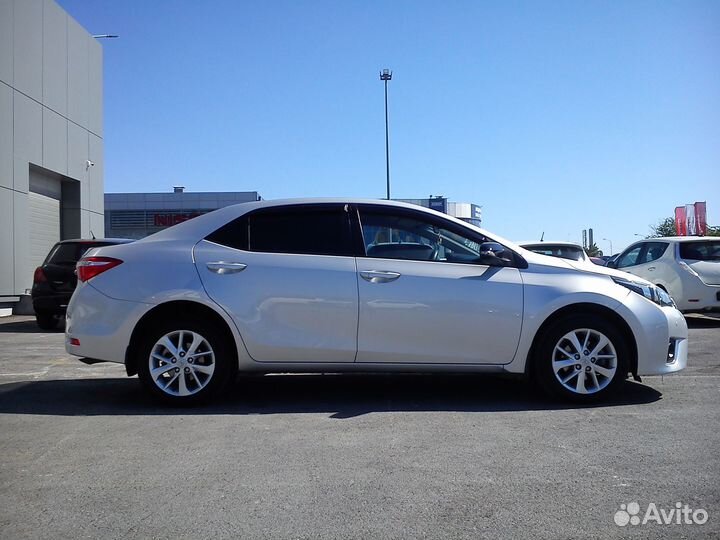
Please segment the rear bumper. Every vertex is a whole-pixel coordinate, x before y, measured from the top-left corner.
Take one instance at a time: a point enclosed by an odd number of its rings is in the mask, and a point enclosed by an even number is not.
[[[68,306],[66,319],[65,344],[66,351],[70,354],[102,361],[125,363],[125,354],[135,324],[152,305],[147,304],[113,299],[100,292],[88,282],[78,287]]]
[[[709,285],[702,282],[699,278],[689,276],[683,281],[681,298],[677,300],[678,308],[683,312],[687,312],[720,311],[720,285]]]
[[[33,296],[33,307],[36,313],[42,312],[56,314],[58,315],[65,314],[71,298],[71,294],[57,294],[45,296]]]

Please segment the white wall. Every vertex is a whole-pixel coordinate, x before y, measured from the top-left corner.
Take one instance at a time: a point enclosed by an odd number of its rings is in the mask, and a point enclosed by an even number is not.
[[[29,250],[28,201],[30,166],[40,167],[59,182],[78,182],[80,189],[79,210],[82,236],[88,236],[91,227],[97,236],[104,236],[103,171],[103,58],[101,45],[53,0],[0,0],[0,254],[0,305],[5,297],[23,295],[32,283],[32,268],[41,261],[32,261]],[[97,163],[94,167],[87,168],[87,159]]]

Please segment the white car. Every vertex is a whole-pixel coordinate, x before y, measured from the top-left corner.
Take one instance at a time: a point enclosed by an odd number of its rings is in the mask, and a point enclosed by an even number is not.
[[[549,241],[549,242],[541,241],[543,242],[522,242],[518,244],[522,247],[539,254],[575,261],[589,265],[594,264],[581,245],[570,242]]]
[[[79,283],[67,310],[66,350],[92,364],[97,360],[124,363],[129,376],[137,373],[149,392],[170,402],[190,403],[210,398],[225,388],[237,372],[449,371],[509,373],[526,376],[552,394],[586,402],[604,396],[629,375],[670,374],[686,367],[688,327],[667,294],[648,283],[616,271],[538,255],[455,218],[413,205],[380,200],[320,200],[257,201],[224,208],[178,225],[131,244],[95,249],[77,263]]]
[[[682,312],[720,311],[720,238],[712,237],[661,237],[636,242],[625,249],[611,266],[643,278],[669,293]]]

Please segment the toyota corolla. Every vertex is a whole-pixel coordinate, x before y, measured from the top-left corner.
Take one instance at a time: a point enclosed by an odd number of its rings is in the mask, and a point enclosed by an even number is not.
[[[150,393],[169,402],[188,404],[210,399],[229,387],[236,373],[383,371],[416,372],[451,371],[508,373],[526,377],[552,395],[583,402],[603,398],[629,376],[670,374],[686,367],[688,334],[685,320],[665,291],[624,272],[538,255],[463,221],[417,206],[384,200],[320,200],[257,201],[228,207],[195,218],[131,244],[98,248],[87,253],[77,264],[79,283],[67,310],[66,350],[87,362],[104,361],[123,363],[128,375],[137,375]]]

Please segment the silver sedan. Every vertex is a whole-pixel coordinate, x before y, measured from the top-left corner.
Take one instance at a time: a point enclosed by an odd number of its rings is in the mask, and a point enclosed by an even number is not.
[[[553,395],[584,402],[604,397],[629,375],[670,374],[686,367],[688,336],[686,322],[665,291],[623,272],[535,254],[477,227],[434,211],[408,204],[371,200],[300,200],[250,202],[213,211],[131,244],[99,248],[88,252],[77,265],[79,284],[67,309],[66,350],[87,360],[125,363],[128,375],[138,374],[145,387],[156,397],[175,403],[206,401],[225,390],[237,372],[452,371],[508,373],[528,378]]]

